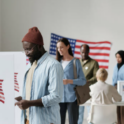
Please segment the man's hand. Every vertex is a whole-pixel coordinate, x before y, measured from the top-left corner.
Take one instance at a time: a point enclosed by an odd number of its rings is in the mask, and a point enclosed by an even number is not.
[[[16,105],[22,110],[24,110],[32,106],[44,107],[43,106],[42,99],[37,99],[39,100],[29,100],[31,101],[27,100],[22,100],[18,102],[15,103],[15,105]]]
[[[18,101],[21,101],[22,99],[22,97],[21,96],[14,98]]]
[[[73,80],[67,79],[63,79],[63,84],[65,85],[69,84],[73,84]]]
[[[92,83],[89,81],[85,82],[89,85]]]
[[[68,83],[67,79],[64,79],[63,82],[64,85],[67,85]]]
[[[15,105],[16,105],[22,110],[24,110],[30,107],[30,101],[26,100],[22,100],[20,101],[15,103]]]

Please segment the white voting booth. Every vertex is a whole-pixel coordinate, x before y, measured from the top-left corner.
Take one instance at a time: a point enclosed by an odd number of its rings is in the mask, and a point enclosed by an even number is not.
[[[22,52],[0,52],[0,124],[20,124],[20,118],[21,110],[16,106],[14,106],[15,100],[14,102],[14,98],[18,96],[22,96],[22,89],[24,77],[25,72],[26,68],[26,57],[24,53]]]
[[[1,83],[0,87],[1,86],[0,90],[1,88],[0,92],[0,96],[4,98],[0,98],[0,100],[3,102],[0,102],[0,124],[9,124],[10,121],[13,124],[14,122],[14,104],[13,106],[14,100],[14,82],[13,78],[14,74],[13,71],[14,73],[14,56],[12,55],[0,55],[0,77]]]
[[[117,84],[117,89],[119,93],[122,97],[122,101],[124,102],[124,81],[118,81]]]

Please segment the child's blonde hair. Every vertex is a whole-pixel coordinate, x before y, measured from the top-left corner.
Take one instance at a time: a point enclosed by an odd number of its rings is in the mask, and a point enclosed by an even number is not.
[[[105,69],[101,68],[97,71],[96,75],[97,79],[104,82],[107,78],[108,77],[108,73]]]

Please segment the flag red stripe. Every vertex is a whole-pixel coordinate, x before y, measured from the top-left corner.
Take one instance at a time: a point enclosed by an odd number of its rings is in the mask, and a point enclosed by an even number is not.
[[[95,55],[98,56],[96,55],[103,56],[109,56],[109,54],[105,53],[89,53],[89,55]]]
[[[99,68],[109,69],[108,68],[108,66],[99,66]]]
[[[0,102],[4,103],[4,101],[0,99]]]
[[[0,94],[4,95],[3,91],[2,93],[1,91]]]
[[[109,60],[106,60],[94,59],[98,62],[107,62],[108,64]]]
[[[110,47],[90,47],[90,49],[96,49],[99,50],[97,49],[104,50],[110,50]]]
[[[18,85],[18,83],[14,83],[17,85]]]
[[[96,55],[103,56],[109,56],[109,54],[105,53],[89,53],[89,55],[93,55],[98,56]],[[80,56],[80,52],[75,51],[75,54],[79,54]]]
[[[90,47],[90,49],[103,50],[110,50],[110,47]],[[80,46],[76,45],[75,48],[79,48],[80,50]]]
[[[0,82],[3,82],[3,80],[0,80]]]
[[[3,84],[1,83],[0,83],[1,86]]]
[[[3,91],[1,88],[0,91]]]
[[[13,81],[17,82],[19,81],[15,80]]]
[[[0,86],[1,89],[3,87],[1,86]]]
[[[15,91],[19,92],[19,90],[15,89]]]
[[[80,54],[80,52],[75,51],[74,54]]]
[[[76,42],[79,42],[89,44],[101,44],[106,43],[107,44],[111,44],[111,42],[107,41],[95,42],[84,41],[80,40],[76,40]]]
[[[102,60],[98,59],[94,59],[98,62],[104,62],[108,63],[110,61],[108,60],[104,60],[100,59]],[[78,59],[81,59],[77,57],[75,57]]]

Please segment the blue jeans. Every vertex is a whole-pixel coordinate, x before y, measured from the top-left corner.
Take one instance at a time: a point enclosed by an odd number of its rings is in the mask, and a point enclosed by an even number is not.
[[[84,113],[84,106],[79,106],[79,115],[78,120],[78,124],[82,124],[83,123]]]
[[[88,115],[90,112],[90,110],[91,106],[87,106]],[[93,124],[91,121],[89,124]]]
[[[83,124],[83,120],[84,116],[84,106],[79,106],[79,111],[78,124]],[[89,106],[85,107],[85,109],[86,107],[89,115],[90,112],[90,106]],[[91,124],[93,123],[88,123]]]

